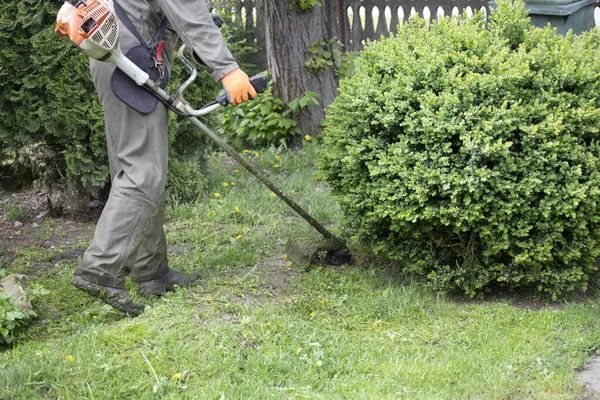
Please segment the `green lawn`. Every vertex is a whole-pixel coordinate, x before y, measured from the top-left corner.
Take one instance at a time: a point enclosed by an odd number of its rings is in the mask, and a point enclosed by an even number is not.
[[[305,269],[286,253],[286,242],[310,243],[318,238],[317,233],[249,175],[223,157],[213,158],[211,189],[202,203],[194,207],[175,206],[168,210],[167,227],[172,267],[184,271],[200,271],[205,275],[200,285],[145,302],[150,306],[141,317],[127,318],[69,286],[76,261],[64,261],[38,272],[34,280],[54,292],[37,305],[42,318],[30,329],[30,339],[0,353],[0,399],[289,399],[565,399],[582,398],[582,387],[575,374],[600,346],[600,303],[598,293],[579,303],[562,302],[561,307],[542,307],[538,311],[513,306],[511,300],[467,302],[434,293],[421,283],[407,281],[394,267],[375,260],[364,251],[355,250],[357,262],[351,267]],[[324,187],[311,182],[314,151],[310,145],[306,152],[294,155],[269,149],[262,154],[247,153],[287,192],[326,225],[338,230],[339,209]],[[31,273],[32,266],[51,259],[54,253],[70,249],[24,249],[8,270]]]

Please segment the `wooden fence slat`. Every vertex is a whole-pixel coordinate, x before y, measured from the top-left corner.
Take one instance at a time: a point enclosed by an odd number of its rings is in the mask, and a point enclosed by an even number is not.
[[[400,6],[396,4],[397,5],[391,5],[390,9],[391,9],[390,31],[394,33],[397,32],[397,27],[400,23],[398,15],[399,10]]]

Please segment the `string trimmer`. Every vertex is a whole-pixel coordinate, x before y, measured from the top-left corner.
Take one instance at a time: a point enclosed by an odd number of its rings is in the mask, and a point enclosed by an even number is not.
[[[222,139],[195,117],[206,115],[222,106],[228,105],[227,97],[223,96],[199,109],[194,109],[183,98],[184,91],[193,83],[197,76],[197,71],[194,65],[185,58],[185,45],[181,46],[177,54],[178,58],[186,67],[191,75],[172,96],[164,90],[141,69],[122,53],[119,44],[119,25],[112,0],[73,0],[65,3],[58,12],[56,30],[59,35],[71,41],[90,58],[114,64],[138,85],[146,88],[172,111],[188,120],[274,193],[319,232],[326,240],[310,255],[309,262],[313,264],[322,263],[340,265],[351,261],[351,253],[344,239],[338,238],[316,220],[294,201],[273,184],[266,176],[238,153]],[[267,82],[265,75],[258,75],[250,79],[252,84],[258,93],[264,92]]]

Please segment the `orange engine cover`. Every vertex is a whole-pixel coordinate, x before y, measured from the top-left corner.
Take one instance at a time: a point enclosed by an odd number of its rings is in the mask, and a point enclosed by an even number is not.
[[[101,0],[87,0],[86,4],[81,4],[76,7],[69,3],[65,3],[61,8],[57,16],[57,22],[55,30],[61,37],[67,38],[78,46],[86,39],[90,37],[103,23],[111,14],[112,12],[108,4]]]

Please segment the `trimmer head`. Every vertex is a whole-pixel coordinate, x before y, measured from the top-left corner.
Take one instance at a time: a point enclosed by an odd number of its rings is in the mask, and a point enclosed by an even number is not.
[[[352,253],[346,244],[346,240],[335,237],[333,238],[324,239],[325,241],[311,256],[309,262],[310,265],[327,265],[340,266],[346,264],[350,264],[352,261]]]
[[[309,237],[296,235],[292,238],[288,238],[285,245],[285,250],[292,261],[310,266],[320,265],[324,266],[328,265],[339,266],[352,263],[352,252],[347,246],[345,240],[336,237],[332,238],[325,238],[321,237],[317,238],[313,236]]]
[[[339,266],[352,263],[352,253],[350,249],[346,247],[342,249],[336,250],[328,250],[323,259],[323,262],[327,265]]]

